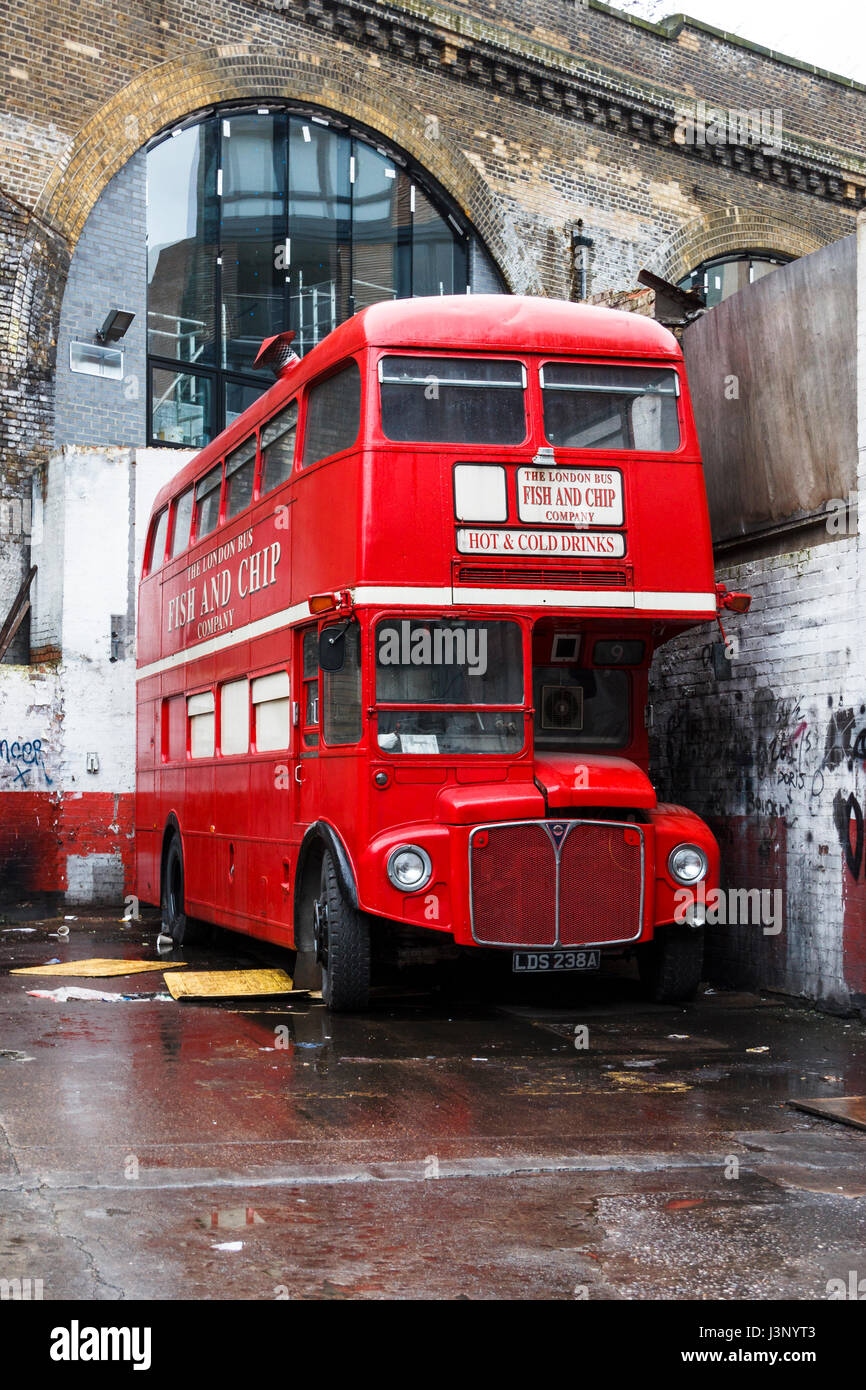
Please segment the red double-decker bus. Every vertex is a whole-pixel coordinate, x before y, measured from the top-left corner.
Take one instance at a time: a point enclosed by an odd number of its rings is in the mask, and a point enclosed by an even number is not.
[[[647,681],[653,650],[691,625],[716,619],[717,605],[703,475],[681,352],[673,336],[652,320],[611,310],[522,297],[468,296],[399,301],[370,307],[334,331],[305,357],[284,363],[275,385],[183,469],[155,500],[139,595],[136,844],[139,897],[162,906],[164,928],[180,944],[207,921],[317,956],[326,1002],[334,1009],[364,1009],[378,960],[432,945],[511,953],[514,970],[530,972],[595,969],[606,954],[634,951],[653,998],[687,998],[698,984],[703,949],[700,906],[677,913],[677,891],[718,884],[718,848],[708,827],[686,808],[659,804],[648,774]]]

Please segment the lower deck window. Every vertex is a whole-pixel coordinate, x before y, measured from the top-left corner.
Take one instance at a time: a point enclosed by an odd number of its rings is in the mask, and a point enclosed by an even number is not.
[[[476,622],[446,619],[386,619],[377,624],[375,635],[378,746],[383,752],[421,754],[519,753],[523,746],[523,643],[520,625],[509,621]]]
[[[207,691],[188,697],[187,702],[187,712],[189,723],[189,754],[194,758],[212,757],[215,752],[215,700],[213,691]]]
[[[220,708],[220,750],[223,755],[247,753],[249,745],[249,691],[247,679],[226,683],[221,687]]]
[[[323,730],[325,743],[332,746],[354,744],[362,737],[362,682],[360,629],[356,621],[348,624],[343,634],[344,658],[342,669],[335,671],[325,671],[322,678]]]
[[[280,671],[254,679],[252,683],[252,702],[255,713],[255,745],[258,752],[287,749],[289,745],[291,720],[289,678],[287,671]]]
[[[537,750],[565,751],[577,748],[624,747],[629,741],[629,677],[624,671],[598,668],[590,670],[549,666],[535,668],[533,675],[535,715],[535,746]]]
[[[378,746],[382,752],[409,754],[517,754],[523,748],[523,716],[521,712],[501,712],[481,711],[449,713],[438,711],[383,711],[378,714]]]

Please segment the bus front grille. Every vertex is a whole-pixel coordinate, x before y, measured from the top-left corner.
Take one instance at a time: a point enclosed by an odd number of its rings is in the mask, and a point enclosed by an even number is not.
[[[475,828],[470,835],[470,883],[472,935],[477,944],[521,947],[606,945],[632,941],[640,935],[643,910],[645,859],[643,830],[639,825],[617,822],[550,820],[491,824]]]

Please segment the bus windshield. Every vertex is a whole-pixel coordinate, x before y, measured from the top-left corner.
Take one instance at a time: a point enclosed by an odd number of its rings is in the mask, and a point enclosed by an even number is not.
[[[389,619],[378,622],[375,634],[376,695],[378,706],[378,742],[380,750],[396,754],[518,753],[523,747],[523,716],[521,707],[523,700],[523,644],[519,624],[507,621],[479,622],[443,619],[427,620]]]
[[[379,362],[382,431],[387,439],[398,442],[445,443],[509,445],[522,443],[526,435],[525,391],[526,373],[521,362],[483,358],[460,358],[389,356]]]
[[[637,450],[655,452],[672,452],[680,446],[677,404],[678,386],[675,372],[669,369],[560,362],[547,362],[542,368],[541,379],[545,436],[549,444],[566,448],[602,450]]]

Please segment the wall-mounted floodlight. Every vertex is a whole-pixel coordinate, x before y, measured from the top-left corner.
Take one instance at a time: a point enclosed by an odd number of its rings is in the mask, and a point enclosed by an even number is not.
[[[106,317],[101,327],[96,334],[96,340],[101,343],[120,341],[127,332],[135,316],[132,312],[116,309],[111,309]]]

